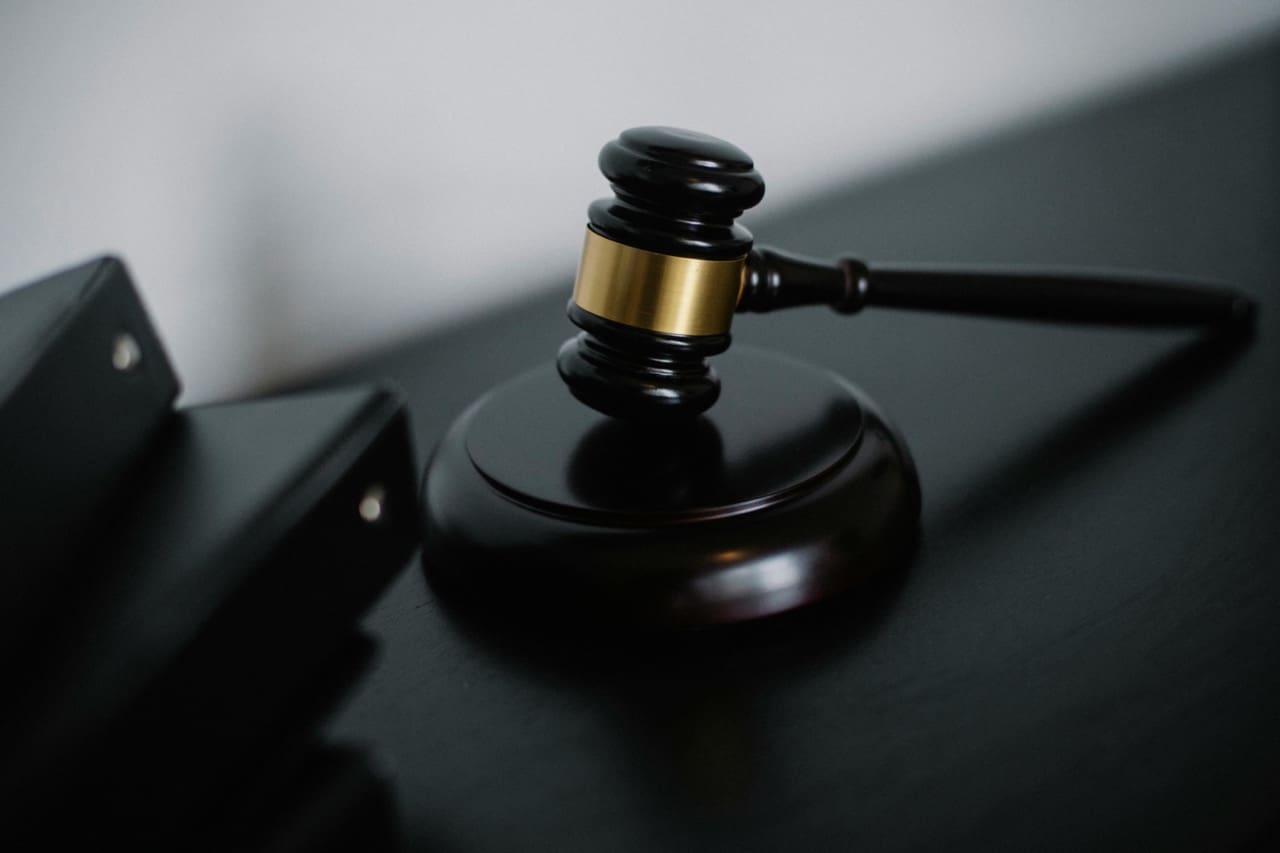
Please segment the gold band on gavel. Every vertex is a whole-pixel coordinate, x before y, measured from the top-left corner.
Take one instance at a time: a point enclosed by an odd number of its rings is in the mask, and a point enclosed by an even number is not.
[[[742,287],[745,256],[730,260],[707,260],[665,255],[628,246],[603,237],[588,228],[572,299],[579,307],[602,318],[626,325],[666,334],[696,336],[727,334]]]

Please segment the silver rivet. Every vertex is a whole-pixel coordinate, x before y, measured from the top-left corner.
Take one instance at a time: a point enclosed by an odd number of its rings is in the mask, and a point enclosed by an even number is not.
[[[133,336],[127,333],[120,333],[114,338],[111,358],[113,367],[118,371],[125,372],[135,369],[141,361],[142,355],[139,344]]]
[[[359,504],[358,509],[360,515],[363,520],[370,523],[378,522],[382,517],[384,510],[384,504],[386,496],[384,488],[379,484],[373,484],[366,490]]]

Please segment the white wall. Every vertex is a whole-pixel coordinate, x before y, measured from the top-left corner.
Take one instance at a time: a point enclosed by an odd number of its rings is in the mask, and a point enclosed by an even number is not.
[[[1248,37],[1280,23],[1280,0],[986,0],[982,2],[665,0],[493,3],[352,2],[0,2],[0,289],[107,249],[124,254],[183,375],[191,401],[231,394],[502,300],[575,265],[587,202],[607,192],[593,162],[599,146],[625,127],[649,122],[687,126],[726,137],[752,153],[770,185],[766,205],[795,200],[825,183],[877,170]]]

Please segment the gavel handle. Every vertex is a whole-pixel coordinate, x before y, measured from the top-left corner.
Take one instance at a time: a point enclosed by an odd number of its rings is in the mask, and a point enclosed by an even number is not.
[[[1246,328],[1252,325],[1258,309],[1255,301],[1237,289],[1186,281],[1180,282],[1144,277],[1067,272],[954,269],[868,264],[851,258],[830,262],[810,259],[758,246],[748,255],[742,293],[736,309],[740,312],[765,312],[798,305],[825,304],[842,313],[854,313],[866,306],[876,306],[1067,323],[1123,325],[1137,327],[1215,327]]]

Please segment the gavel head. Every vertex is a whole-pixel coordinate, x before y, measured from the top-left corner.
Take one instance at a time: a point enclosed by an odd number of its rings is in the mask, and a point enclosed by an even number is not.
[[[628,130],[602,148],[598,163],[616,195],[590,204],[586,239],[568,315],[582,331],[560,348],[557,364],[561,376],[577,399],[610,416],[657,422],[690,420],[711,406],[719,395],[719,380],[705,359],[729,348],[731,320],[742,288],[745,260],[753,238],[735,219],[762,199],[765,187],[749,156],[735,146],[708,135],[673,128],[644,127]]]

